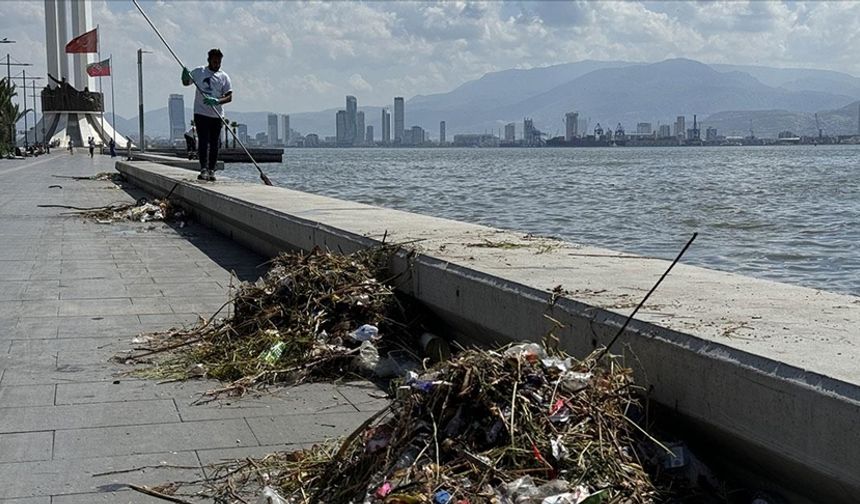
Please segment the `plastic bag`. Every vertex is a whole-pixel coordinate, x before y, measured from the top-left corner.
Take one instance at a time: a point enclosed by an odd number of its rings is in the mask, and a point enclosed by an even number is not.
[[[379,332],[377,327],[369,324],[365,324],[349,334],[349,336],[356,341],[362,342],[379,339]]]
[[[263,489],[260,498],[258,499],[257,504],[288,504],[286,500],[277,493],[272,487],[267,485]]]

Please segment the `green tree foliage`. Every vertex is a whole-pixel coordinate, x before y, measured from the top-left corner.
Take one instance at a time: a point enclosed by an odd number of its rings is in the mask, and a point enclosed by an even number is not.
[[[20,120],[31,110],[29,109],[21,111],[18,104],[13,104],[12,99],[17,95],[16,86],[12,84],[5,78],[0,79],[0,152],[5,153],[13,148],[14,140],[12,137],[14,131],[13,127]]]

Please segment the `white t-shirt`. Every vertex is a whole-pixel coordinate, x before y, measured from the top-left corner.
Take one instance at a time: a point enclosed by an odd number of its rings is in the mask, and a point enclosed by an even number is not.
[[[232,86],[229,76],[221,70],[214,72],[206,66],[202,66],[196,68],[191,71],[192,78],[207,95],[217,98],[221,98],[232,91]],[[194,102],[194,114],[199,114],[210,117],[219,117],[213,111],[211,106],[205,105],[203,101],[203,94],[197,89]],[[222,106],[220,104],[215,106],[219,114],[223,114]]]

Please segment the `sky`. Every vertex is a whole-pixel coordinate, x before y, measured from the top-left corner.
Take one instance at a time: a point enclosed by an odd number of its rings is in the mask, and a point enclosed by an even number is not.
[[[485,73],[512,68],[530,68],[590,59],[653,62],[680,56],[704,62],[829,69],[860,75],[860,61],[852,48],[860,47],[860,2],[672,1],[428,2],[384,1],[368,2],[186,1],[141,1],[142,6],[182,60],[190,67],[204,65],[207,49],[218,46],[224,53],[223,69],[231,76],[235,90],[233,110],[293,113],[344,107],[344,94],[356,95],[360,105],[391,105],[393,97],[446,92]],[[144,55],[144,100],[147,110],[166,106],[169,93],[185,93],[188,107],[193,93],[180,85],[180,68],[130,1],[92,0],[93,22],[100,26],[103,58],[113,54],[117,114],[128,117],[137,115],[137,48],[153,51]],[[43,0],[4,0],[0,6],[0,39],[16,40],[17,44],[0,44],[0,57],[33,64],[27,74],[46,75],[44,11]]]

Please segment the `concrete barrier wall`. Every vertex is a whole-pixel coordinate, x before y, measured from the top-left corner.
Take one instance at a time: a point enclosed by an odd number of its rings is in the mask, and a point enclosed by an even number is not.
[[[629,326],[613,349],[631,366],[648,397],[704,428],[715,449],[732,450],[770,477],[815,501],[854,503],[860,493],[860,369],[857,365],[860,309],[858,298],[679,264]],[[147,162],[118,162],[117,167],[131,182],[158,196],[169,191],[203,223],[264,254],[273,255],[282,250],[321,247],[348,252],[381,242],[410,243],[416,253],[401,255],[393,267],[401,274],[399,289],[416,297],[469,337],[483,343],[538,340],[552,330],[565,350],[581,357],[609,341],[669,263],[665,261],[458,222],[338,200],[285,189],[227,181],[200,184],[187,171]]]

